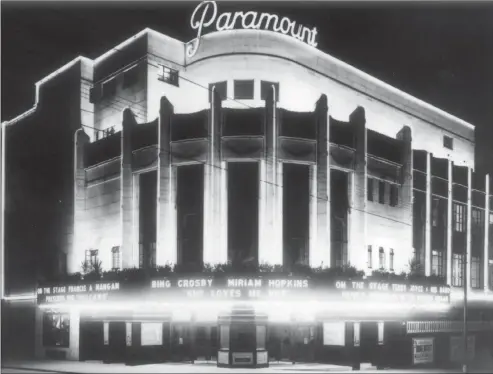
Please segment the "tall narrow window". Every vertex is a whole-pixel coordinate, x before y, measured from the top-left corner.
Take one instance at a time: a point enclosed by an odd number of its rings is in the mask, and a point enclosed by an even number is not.
[[[443,252],[441,251],[433,250],[432,253],[432,274],[438,276],[443,276]]]
[[[368,245],[368,248],[367,253],[368,251],[367,258],[367,264],[369,269],[373,268],[372,267],[372,246],[370,245]]]
[[[439,206],[439,199],[437,198],[433,198],[432,203],[432,225],[433,227],[437,227],[438,226],[438,222],[439,212],[438,214]]]
[[[373,201],[374,188],[373,187],[373,180],[372,178],[368,178],[367,181],[367,200],[369,201]]]
[[[454,230],[457,232],[464,232],[465,230],[465,205],[456,203],[454,203],[453,211],[454,215],[453,214],[454,220]]]
[[[114,246],[112,249],[112,269],[115,270],[121,269],[121,264],[120,247],[118,246]]]
[[[378,193],[379,199],[379,203],[381,204],[385,204],[385,184],[387,184],[383,181],[379,181]]]
[[[396,184],[390,184],[390,206],[395,207],[398,205],[398,185]]]
[[[472,257],[471,260],[471,287],[474,288],[480,288],[481,279],[480,278],[480,266],[481,262],[479,257]]]
[[[151,171],[140,174],[139,187],[139,246],[140,250],[139,259],[140,266],[144,268],[153,267],[155,263],[155,245],[157,236],[157,223],[156,219],[157,215],[157,171]]]
[[[381,270],[385,269],[386,266],[385,261],[385,252],[383,248],[381,246],[379,249],[379,267]]]
[[[389,267],[390,271],[394,271],[394,250],[392,249],[390,249],[389,260]]]
[[[453,255],[452,262],[452,285],[458,287],[462,287],[463,285],[463,262],[464,256],[461,254],[454,253]]]

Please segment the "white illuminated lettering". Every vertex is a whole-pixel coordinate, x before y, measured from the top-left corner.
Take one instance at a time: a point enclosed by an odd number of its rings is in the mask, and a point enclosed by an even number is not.
[[[346,282],[344,281],[337,281],[336,284],[336,288],[339,289],[346,289]]]
[[[246,12],[238,11],[233,15],[229,12],[221,13],[218,18],[218,7],[215,1],[206,0],[199,4],[195,9],[190,20],[190,24],[193,30],[197,30],[197,35],[195,39],[187,45],[187,53],[188,57],[192,57],[196,52],[199,46],[201,37],[204,30],[214,24],[217,31],[230,30],[234,28],[238,20],[241,19],[241,27],[245,29],[259,29],[272,30],[292,37],[314,47],[318,45],[316,41],[317,32],[316,28],[310,29],[299,24],[297,32],[295,34],[296,23],[285,16],[280,21],[278,16],[273,14],[265,13],[258,14],[257,12],[251,11]]]

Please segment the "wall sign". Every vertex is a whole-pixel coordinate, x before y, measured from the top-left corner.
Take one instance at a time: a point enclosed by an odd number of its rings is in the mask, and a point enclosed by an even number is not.
[[[48,287],[39,287],[37,290],[38,302],[43,301],[46,303],[56,303],[70,301],[86,301],[90,300],[95,301],[107,300],[109,294],[120,290],[120,282],[98,282],[92,284],[72,285],[68,285]]]
[[[413,364],[429,364],[434,362],[434,338],[413,338]]]
[[[298,24],[286,17],[279,17],[278,15],[266,13],[260,13],[253,11],[241,12],[243,11],[237,11],[233,13],[229,12],[221,13],[218,17],[218,7],[215,1],[204,1],[195,8],[190,21],[192,29],[197,30],[197,37],[187,45],[187,53],[188,57],[192,57],[196,52],[200,43],[200,39],[204,30],[210,27],[215,27],[216,31],[231,30],[237,27],[245,29],[260,29],[269,30],[284,34],[299,40],[313,47],[317,47],[318,44],[316,40],[318,30],[314,27],[310,29],[302,24]]]

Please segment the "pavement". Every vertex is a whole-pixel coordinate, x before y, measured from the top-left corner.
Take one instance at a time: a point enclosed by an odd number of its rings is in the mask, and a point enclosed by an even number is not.
[[[24,360],[22,361],[12,361],[2,362],[2,366],[1,373],[17,374],[18,373],[35,374],[62,373],[71,374],[94,373],[121,373],[125,374],[136,373],[241,373],[249,372],[256,373],[282,373],[286,374],[301,373],[311,374],[332,372],[337,373],[352,371],[352,368],[348,366],[330,365],[331,364],[299,363],[294,364],[287,362],[271,362],[269,368],[255,369],[223,368],[218,368],[215,362],[197,361],[193,364],[189,363],[168,363],[133,365],[132,366],[119,363],[113,363],[109,364],[96,361],[87,361],[83,362],[75,361],[40,360]],[[368,364],[361,364],[361,371],[368,373],[380,373],[384,372],[399,373],[462,373],[460,369],[447,370],[441,369],[406,369],[398,370],[392,369],[378,370],[374,367]],[[490,369],[481,372],[492,372]],[[475,373],[480,371],[472,370],[470,371]]]
[[[286,362],[272,362],[269,368],[255,369],[218,368],[215,362],[197,361],[193,364],[189,363],[167,363],[136,365],[131,366],[119,363],[113,363],[109,364],[96,361],[88,361],[84,362],[72,361],[40,360],[39,361],[31,360],[29,361],[14,361],[2,363],[2,373],[18,373],[22,372],[27,373],[68,373],[72,374],[93,373],[147,373],[240,373],[248,372],[261,373],[282,373],[286,374],[297,373],[320,373],[335,372],[333,373],[352,371],[351,367],[325,364],[294,364]],[[362,364],[361,369],[366,371],[374,368],[370,366]]]

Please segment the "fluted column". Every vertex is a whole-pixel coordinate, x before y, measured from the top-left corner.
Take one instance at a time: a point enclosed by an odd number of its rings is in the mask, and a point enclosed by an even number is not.
[[[425,230],[425,275],[430,277],[431,273],[431,211],[431,160],[432,154],[428,152],[426,160],[426,207]]]
[[[175,197],[175,175],[171,163],[171,123],[174,112],[173,106],[166,97],[162,96],[160,103],[160,107],[158,129],[158,149],[159,155],[158,159],[157,194],[157,226],[156,265],[161,266],[168,264],[175,264],[177,261],[177,238],[176,221],[177,219]]]
[[[136,124],[137,124],[134,115],[128,107],[123,113],[121,148],[121,177],[120,181],[121,185],[121,234],[122,240],[121,244],[122,262],[123,268],[138,267],[139,263],[138,258],[138,248],[134,248],[133,241],[133,221],[134,217],[133,212],[133,188],[132,165],[132,140],[133,130]]]
[[[221,110],[222,103],[219,93],[213,89],[208,125],[208,131],[209,137],[205,168],[204,169],[204,246],[203,259],[204,263],[223,263],[227,261],[227,248],[225,248],[226,241],[224,239],[224,227],[220,224],[225,222],[221,219],[222,203],[224,192],[221,187],[224,182],[223,173],[226,172],[222,169],[221,160],[221,123],[222,119]]]
[[[315,188],[311,190],[311,195],[312,204],[315,210],[313,216],[316,222],[310,222],[310,227],[314,226],[313,240],[310,244],[310,251],[309,260],[312,267],[324,266],[331,267],[331,261],[330,221],[330,170],[328,152],[329,154],[329,139],[328,110],[327,95],[322,95],[317,102],[315,111],[317,131],[317,165],[313,168],[315,172],[314,178]]]
[[[351,265],[355,266],[359,269],[366,269],[366,263],[366,214],[367,204],[366,200],[367,180],[367,137],[365,111],[363,107],[358,107],[350,116],[350,123],[354,126],[355,136],[355,146],[356,150],[355,159],[355,170],[353,174],[352,189],[352,204],[350,216],[350,224],[349,249],[348,258]]]
[[[89,237],[89,222],[85,214],[86,194],[86,184],[84,158],[85,145],[89,142],[89,137],[82,128],[75,131],[74,158],[74,219],[74,239],[72,248],[68,248],[67,259],[68,272],[72,273],[80,271],[81,264],[84,260],[87,240]]]
[[[471,210],[472,211],[471,207],[472,201],[472,169],[468,166],[467,196],[467,222],[466,245],[466,267],[467,285],[468,289],[471,289],[471,241],[472,237],[471,228],[472,219],[471,214],[472,216]]]
[[[486,174],[485,179],[485,198],[484,233],[484,252],[483,256],[484,290],[487,291],[489,290],[489,205],[490,183],[490,179],[489,174]]]
[[[274,87],[270,87],[265,103],[265,132],[264,153],[261,165],[260,199],[259,220],[259,263],[282,264],[283,258],[282,219],[282,166],[278,160],[278,145],[279,127],[276,102],[275,98],[277,94]]]
[[[452,221],[453,213],[453,177],[453,162],[449,160],[448,163],[448,184],[447,217],[447,266],[446,270],[447,280],[447,284],[451,286],[452,280],[452,239],[453,225]]]

